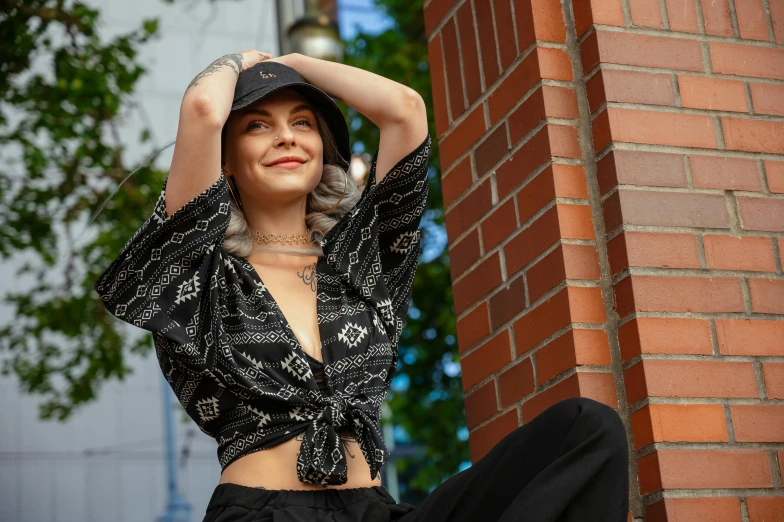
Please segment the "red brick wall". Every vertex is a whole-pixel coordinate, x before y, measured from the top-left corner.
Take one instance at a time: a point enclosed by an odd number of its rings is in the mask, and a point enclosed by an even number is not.
[[[429,47],[459,343],[472,458],[475,462],[506,434],[560,399],[579,394],[616,407],[626,424],[631,446],[631,519],[650,521],[784,521],[784,273],[784,0],[532,0],[428,0],[423,7]]]

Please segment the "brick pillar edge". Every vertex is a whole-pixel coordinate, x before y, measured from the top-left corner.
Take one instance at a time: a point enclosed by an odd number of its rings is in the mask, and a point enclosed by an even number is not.
[[[784,272],[784,0],[545,0],[426,0],[424,5],[459,346],[472,461],[476,462],[502,437],[559,400],[573,396],[590,397],[616,408],[626,425],[630,446],[630,520],[753,522],[784,520]]]

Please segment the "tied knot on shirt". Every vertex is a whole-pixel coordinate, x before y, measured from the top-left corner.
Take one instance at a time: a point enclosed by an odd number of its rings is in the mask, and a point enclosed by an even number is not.
[[[326,423],[330,425],[336,430],[349,425],[348,409],[349,403],[346,396],[340,395],[331,395],[325,397],[326,404],[319,416]]]
[[[347,462],[345,452],[348,446],[347,442],[341,438],[337,431],[342,428],[349,427],[354,420],[354,416],[350,411],[352,407],[352,396],[339,394],[324,396],[322,401],[323,407],[316,418],[312,421],[305,431],[301,447],[298,454],[297,469],[299,481],[325,485],[338,485],[347,483]]]

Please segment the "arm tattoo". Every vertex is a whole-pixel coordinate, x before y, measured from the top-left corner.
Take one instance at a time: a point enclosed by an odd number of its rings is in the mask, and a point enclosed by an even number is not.
[[[316,262],[311,265],[307,266],[303,268],[303,272],[301,273],[298,272],[297,275],[302,279],[304,283],[310,285],[312,291],[316,292],[317,288],[316,281],[317,283],[316,266]]]
[[[237,76],[238,76],[242,69],[242,56],[239,54],[228,54],[219,58],[213,62],[204,70],[197,75],[191,82],[188,87],[189,88],[196,86],[201,79],[217,71],[224,66],[228,66],[232,68]]]

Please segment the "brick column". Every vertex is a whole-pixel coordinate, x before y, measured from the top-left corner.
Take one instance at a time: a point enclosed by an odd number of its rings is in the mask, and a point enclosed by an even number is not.
[[[784,511],[782,468],[784,457],[784,109],[784,0],[562,0],[429,0],[424,5],[453,286],[472,461],[478,460],[501,438],[559,400],[571,396],[588,396],[619,409],[630,441],[630,520],[663,521],[703,520],[746,521],[780,520]]]

